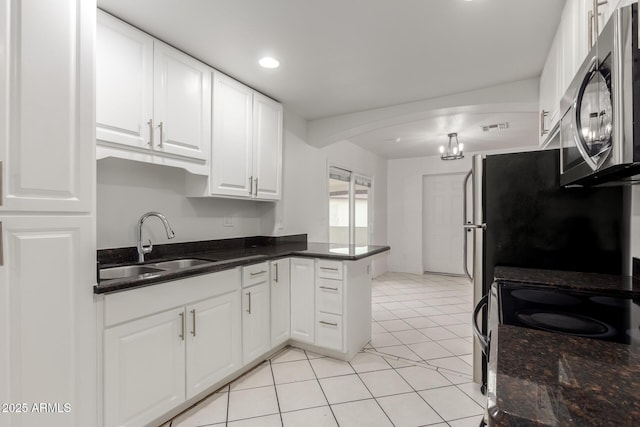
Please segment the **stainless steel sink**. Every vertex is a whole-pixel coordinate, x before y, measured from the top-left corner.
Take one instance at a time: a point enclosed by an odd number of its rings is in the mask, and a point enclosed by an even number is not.
[[[120,279],[149,274],[153,273],[162,272],[163,270],[159,268],[156,268],[145,265],[130,265],[128,266],[112,267],[110,268],[100,269],[100,279],[103,280],[116,279]]]
[[[212,261],[199,259],[178,259],[174,260],[161,262],[150,264],[151,267],[160,269],[165,270],[174,270],[179,269],[196,266],[204,264],[212,263]]]

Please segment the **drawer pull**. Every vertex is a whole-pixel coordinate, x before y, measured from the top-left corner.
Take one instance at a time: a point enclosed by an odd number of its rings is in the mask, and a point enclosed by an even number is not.
[[[331,326],[337,327],[338,325],[337,323],[333,323],[324,321],[319,321],[320,324]]]
[[[320,267],[320,269],[325,270],[336,271],[336,273],[339,269],[338,268],[324,267]]]
[[[329,287],[323,286],[318,287],[321,289],[331,290],[334,291],[338,291],[338,288]]]
[[[264,270],[262,270],[258,272],[251,272],[250,275],[253,276],[254,276],[266,273],[268,271]]]

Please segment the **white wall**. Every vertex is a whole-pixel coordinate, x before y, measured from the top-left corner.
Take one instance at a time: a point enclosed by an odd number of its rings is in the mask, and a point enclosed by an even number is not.
[[[388,160],[388,242],[392,249],[388,259],[388,271],[423,274],[423,246],[422,242],[423,234],[422,208],[423,176],[436,174],[465,173],[471,170],[471,161],[474,153],[465,153],[465,157],[459,160],[449,161],[442,161],[438,155],[418,158]],[[508,151],[513,152],[537,149],[537,140],[532,145]],[[502,150],[485,154],[495,154],[506,151]]]
[[[260,206],[263,202],[223,199],[188,198],[184,196],[185,190],[185,172],[181,169],[110,158],[97,161],[97,243],[98,249],[135,246],[136,240],[137,221],[142,214],[149,211],[159,211],[166,216],[176,235],[172,241],[168,240],[160,221],[156,218],[149,218],[144,224],[144,236],[159,244],[249,236],[260,234],[260,218],[264,207]],[[234,217],[235,227],[223,227],[224,216]]]

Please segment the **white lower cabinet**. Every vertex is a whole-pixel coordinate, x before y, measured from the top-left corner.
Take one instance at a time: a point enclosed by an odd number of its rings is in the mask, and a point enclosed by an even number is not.
[[[242,267],[242,321],[243,363],[247,364],[266,353],[271,349],[270,333],[270,303],[269,280],[269,264],[266,262]]]
[[[270,262],[270,286],[271,308],[271,346],[274,347],[287,341],[290,336],[290,258]]]
[[[267,282],[259,284],[243,289],[243,312],[242,316],[243,358],[243,363],[247,364],[270,350],[270,333],[269,286]]]
[[[291,339],[316,352],[348,361],[369,342],[371,337],[371,287],[370,266],[368,260],[343,261],[339,260],[291,258]]]
[[[230,270],[107,295],[104,300],[104,420],[105,427],[149,425],[187,400],[209,389],[241,368],[241,330],[240,283],[238,270]]]
[[[105,382],[105,426],[137,426],[144,425],[172,409],[185,400],[185,354],[183,334],[184,309],[181,307],[129,322],[106,330],[104,338],[105,352],[104,366]]]
[[[186,360],[187,371],[186,386],[187,400],[208,388],[240,368],[241,336],[241,322],[238,308],[240,304],[238,292],[232,292],[227,294],[212,298],[187,307],[186,312],[188,328],[187,337]]]
[[[302,342],[314,344],[315,342],[315,260],[310,258],[291,258],[290,275],[291,285],[290,284],[291,299],[291,338]]]

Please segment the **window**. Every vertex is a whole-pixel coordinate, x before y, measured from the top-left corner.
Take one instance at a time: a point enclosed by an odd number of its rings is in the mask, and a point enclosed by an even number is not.
[[[372,229],[371,224],[371,197],[372,181],[370,177],[356,174],[346,169],[330,166],[329,171],[329,239],[330,243],[351,244],[358,246],[364,246],[369,244]]]

